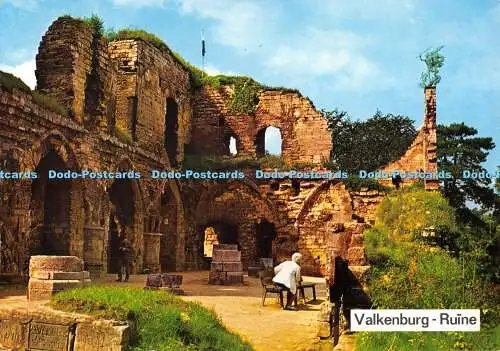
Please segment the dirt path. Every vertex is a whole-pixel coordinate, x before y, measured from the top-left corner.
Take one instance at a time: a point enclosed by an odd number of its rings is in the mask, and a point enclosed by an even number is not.
[[[185,292],[184,299],[199,302],[206,307],[214,309],[228,328],[252,343],[257,351],[268,351],[275,350],[298,351],[320,350],[320,345],[316,336],[317,330],[317,316],[321,303],[326,295],[324,282],[323,278],[304,277],[304,281],[311,281],[317,283],[317,299],[316,303],[311,302],[306,305],[299,303],[299,311],[287,311],[280,309],[279,304],[274,296],[267,296],[264,308],[262,302],[262,288],[257,278],[245,277],[245,284],[241,286],[236,285],[230,286],[208,285],[208,271],[198,271],[196,272],[181,272],[183,279],[182,288]],[[121,284],[137,286],[144,286],[145,276],[133,276],[130,282]],[[105,282],[112,282],[115,276],[107,276]],[[310,289],[305,292],[309,295],[307,301],[311,300]]]

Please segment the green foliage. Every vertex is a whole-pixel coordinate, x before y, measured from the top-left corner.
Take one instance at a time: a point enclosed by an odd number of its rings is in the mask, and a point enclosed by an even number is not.
[[[337,169],[355,174],[361,170],[374,171],[387,164],[400,158],[408,148],[417,135],[413,122],[410,118],[401,115],[383,114],[379,111],[365,121],[352,121],[347,112],[336,109],[332,111],[321,110],[327,120],[332,139],[331,161]]]
[[[131,145],[134,143],[133,138],[130,132],[121,128],[118,126],[114,125],[112,128],[111,132],[120,142]]]
[[[290,166],[285,162],[281,156],[277,155],[267,155],[260,158],[259,158],[258,162],[261,168],[266,169],[286,170],[290,170]]]
[[[24,92],[31,93],[31,89],[19,78],[11,74],[6,72],[0,71],[0,89],[5,90],[9,92],[13,92],[13,89],[17,89],[22,91]]]
[[[49,96],[33,90],[32,94],[33,98],[33,101],[37,103],[37,104],[46,108],[51,111],[59,114],[64,116],[68,116],[68,110],[57,102],[55,99]]]
[[[453,228],[453,221],[449,207],[438,193],[424,192],[420,190],[396,190],[381,205],[377,214],[375,226],[365,232],[366,253],[372,268],[369,279],[369,293],[376,307],[383,309],[481,309],[481,333],[436,332],[402,333],[360,333],[356,335],[358,350],[451,350],[455,349],[470,350],[494,350],[498,348],[500,315],[500,295],[484,282],[480,280],[470,256],[455,257],[441,248],[423,243],[420,235],[427,226]]]
[[[215,313],[195,303],[185,301],[175,296],[165,292],[151,291],[135,288],[119,288],[108,286],[93,287],[68,290],[55,295],[51,303],[53,307],[67,311],[91,314],[100,317],[124,321],[131,319],[137,321],[137,329],[132,336],[132,349],[140,351],[153,350],[222,350],[252,350],[252,346],[236,335],[228,332]]]
[[[441,190],[450,203],[457,211],[460,220],[464,223],[474,222],[479,225],[480,220],[467,206],[467,201],[472,201],[487,209],[492,209],[498,199],[491,186],[492,180],[487,178],[463,178],[463,172],[468,171],[480,173],[487,170],[480,164],[486,161],[489,151],[493,149],[495,145],[491,137],[478,137],[476,129],[465,125],[464,123],[454,123],[448,126],[439,125],[437,129],[437,155],[438,169],[449,172],[453,175],[453,179],[444,179],[442,183]]]
[[[14,89],[16,89],[31,95],[34,102],[40,106],[45,108],[51,111],[59,114],[65,116],[69,115],[67,109],[60,105],[56,100],[49,96],[36,91],[32,91],[21,79],[9,73],[4,72],[0,71],[0,89],[7,91],[12,93]]]
[[[261,84],[248,77],[242,77],[240,79],[235,80],[234,87],[234,91],[231,99],[228,106],[232,111],[245,114],[254,115],[256,111],[256,108],[259,102],[258,96],[263,88]]]
[[[441,81],[441,77],[439,73],[440,68],[444,65],[445,58],[440,52],[444,46],[440,46],[434,49],[429,49],[425,51],[419,55],[419,59],[427,65],[427,71],[421,74],[420,85],[422,88],[429,87],[434,87]],[[425,55],[425,57],[421,56]]]
[[[166,50],[170,52],[171,50],[164,41],[154,34],[145,31],[141,29],[126,28],[128,29],[122,29],[116,32],[113,28],[106,31],[105,36],[106,40],[110,42],[118,40],[141,40],[145,42],[149,43],[161,50]]]
[[[432,233],[437,234],[456,230],[456,222],[453,208],[449,204],[447,200],[438,192],[431,192],[421,189],[404,189],[393,192],[384,198],[377,210],[377,222],[387,228],[393,228],[393,234],[398,236],[402,235],[411,234],[413,239],[419,239]]]
[[[92,16],[83,18],[83,21],[92,28],[93,34],[100,37],[104,36],[104,23],[102,19],[98,16],[96,14],[92,14]]]

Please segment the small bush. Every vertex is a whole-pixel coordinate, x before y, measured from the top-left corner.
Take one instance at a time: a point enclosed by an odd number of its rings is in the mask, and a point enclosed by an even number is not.
[[[37,103],[37,104],[46,108],[51,111],[59,114],[64,116],[68,116],[68,110],[60,104],[53,98],[49,96],[33,90],[32,94],[33,98],[33,101]]]

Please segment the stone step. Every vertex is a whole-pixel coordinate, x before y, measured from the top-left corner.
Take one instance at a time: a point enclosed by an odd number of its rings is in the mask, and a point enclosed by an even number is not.
[[[88,271],[72,272],[61,272],[41,271],[35,270],[29,274],[31,278],[46,280],[79,280],[90,279],[90,274]]]

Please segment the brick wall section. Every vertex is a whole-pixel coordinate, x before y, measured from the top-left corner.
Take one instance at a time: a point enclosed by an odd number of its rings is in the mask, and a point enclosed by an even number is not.
[[[205,86],[195,93],[194,100],[192,139],[191,145],[194,152],[206,154],[220,155],[229,154],[224,141],[229,136],[234,136],[237,141],[238,154],[245,156],[256,156],[255,140],[258,133],[269,126],[273,126],[280,129],[282,140],[282,155],[286,162],[310,162],[319,163],[324,159],[328,159],[332,145],[326,119],[316,110],[309,100],[296,93],[277,91],[265,91],[259,95],[259,102],[255,116],[233,113],[227,107],[227,102],[230,98],[231,91],[229,87],[218,90]]]
[[[8,93],[0,90],[0,163],[10,165],[9,170],[33,171],[41,159],[51,149],[55,150],[71,169],[85,169],[107,171],[135,169],[147,178],[151,168],[160,169],[167,168],[156,155],[140,148],[119,142],[116,138],[104,133],[91,133],[73,120],[56,114],[38,106],[33,102],[31,96],[20,92]],[[77,180],[72,182],[69,211],[69,254],[86,259],[101,270],[106,271],[107,267],[109,231],[109,196],[107,192],[114,180]],[[31,180],[16,181],[0,180],[1,203],[0,220],[15,240],[2,244],[2,271],[22,272],[24,261],[30,251],[39,241],[39,229],[43,222],[43,203],[33,200],[31,194]],[[160,197],[166,187],[173,192],[179,193],[176,183],[167,183],[145,179],[131,181],[134,194],[133,198],[135,213],[129,232],[133,234],[131,240],[135,250],[137,262],[134,266],[134,271],[141,272],[144,251],[143,242],[144,224],[150,213],[145,210],[151,207],[159,208]],[[171,201],[176,203],[169,208],[179,210],[176,214],[167,214],[177,218],[163,226],[161,230],[167,232],[175,232],[178,237],[183,238],[183,229],[175,226],[183,221],[179,217],[180,197],[171,196]]]
[[[425,103],[424,122],[412,144],[400,159],[380,169],[389,173],[395,170],[410,172],[414,172],[420,170],[427,172],[437,172],[437,155],[436,151],[437,137],[436,112],[436,92],[435,87],[427,87],[424,92]],[[438,189],[440,183],[436,180],[425,180],[425,188],[431,190]],[[391,178],[380,180],[380,183],[388,186],[392,186]],[[403,179],[403,186],[409,185],[414,183],[418,180]]]

